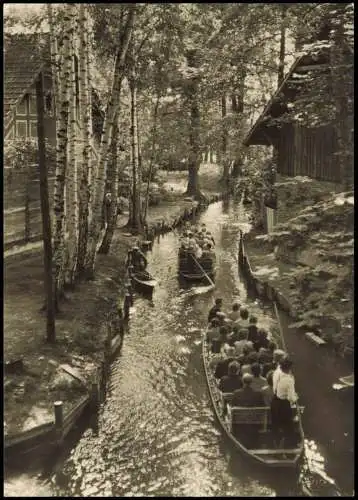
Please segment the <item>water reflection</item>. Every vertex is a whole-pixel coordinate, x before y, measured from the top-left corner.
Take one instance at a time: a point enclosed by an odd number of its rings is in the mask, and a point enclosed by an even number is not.
[[[324,472],[322,457],[313,459],[315,443],[306,443],[306,460],[300,475],[295,473],[262,470],[250,465],[230,444],[219,428],[210,405],[201,359],[201,338],[208,311],[215,296],[222,296],[226,307],[230,309],[233,297],[238,297],[241,303],[247,303],[258,317],[261,325],[274,330],[274,323],[271,313],[262,309],[259,303],[248,297],[244,284],[237,276],[237,238],[239,229],[246,231],[249,226],[247,216],[241,207],[232,207],[227,203],[211,205],[202,218],[217,242],[218,265],[215,292],[193,295],[187,290],[181,290],[176,275],[178,241],[175,234],[165,235],[149,256],[150,270],[161,281],[150,302],[138,297],[133,308],[129,333],[126,337],[122,353],[113,366],[107,400],[101,411],[98,436],[87,430],[56,478],[58,490],[64,495],[103,496],[289,496],[309,494],[314,486],[307,479],[318,464]]]

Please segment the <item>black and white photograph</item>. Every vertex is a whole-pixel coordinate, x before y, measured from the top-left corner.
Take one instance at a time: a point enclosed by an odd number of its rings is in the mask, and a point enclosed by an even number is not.
[[[3,3],[3,160],[4,340],[3,355],[4,497],[354,497],[354,3],[7,3]]]

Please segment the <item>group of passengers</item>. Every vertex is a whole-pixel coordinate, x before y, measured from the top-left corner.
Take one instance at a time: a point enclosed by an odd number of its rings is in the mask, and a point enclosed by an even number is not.
[[[221,393],[232,393],[231,405],[241,407],[258,407],[267,406],[271,408],[271,414],[272,430],[277,434],[292,432],[293,413],[292,406],[297,400],[294,379],[291,371],[292,363],[285,351],[277,348],[277,344],[270,338],[270,334],[266,329],[258,327],[258,320],[254,315],[250,315],[247,307],[241,307],[237,302],[233,304],[231,312],[225,314],[222,310],[223,303],[222,299],[216,299],[214,306],[210,310],[208,318],[209,326],[207,332],[207,339],[209,343],[211,352],[211,359],[210,363]]]
[[[204,223],[199,226],[192,226],[187,221],[181,240],[181,249],[185,251],[189,251],[193,253],[197,259],[203,257],[214,258],[214,253],[213,249],[215,245],[215,241],[210,231],[208,231]]]

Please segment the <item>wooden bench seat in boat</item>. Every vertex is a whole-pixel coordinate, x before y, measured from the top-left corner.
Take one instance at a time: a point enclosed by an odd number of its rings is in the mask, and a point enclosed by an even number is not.
[[[230,427],[232,430],[233,425],[237,424],[244,425],[256,425],[262,427],[263,430],[266,431],[271,418],[271,414],[270,407],[232,407],[229,402],[227,405],[227,417],[230,423]]]
[[[232,430],[234,424],[245,425],[254,425],[261,426],[263,432],[266,432],[269,424],[271,423],[271,410],[269,406],[261,407],[233,407],[228,400],[227,403],[227,419],[230,425],[230,429]],[[304,406],[300,406],[299,409],[300,413],[302,414],[304,410]],[[227,393],[224,397],[229,395]]]

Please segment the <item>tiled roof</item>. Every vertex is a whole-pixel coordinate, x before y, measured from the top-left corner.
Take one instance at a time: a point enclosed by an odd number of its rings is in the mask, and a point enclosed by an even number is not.
[[[45,62],[50,64],[50,47],[48,34],[23,34],[19,35],[5,35],[4,40],[4,115],[6,116],[27,91],[34,81],[39,71]]]

